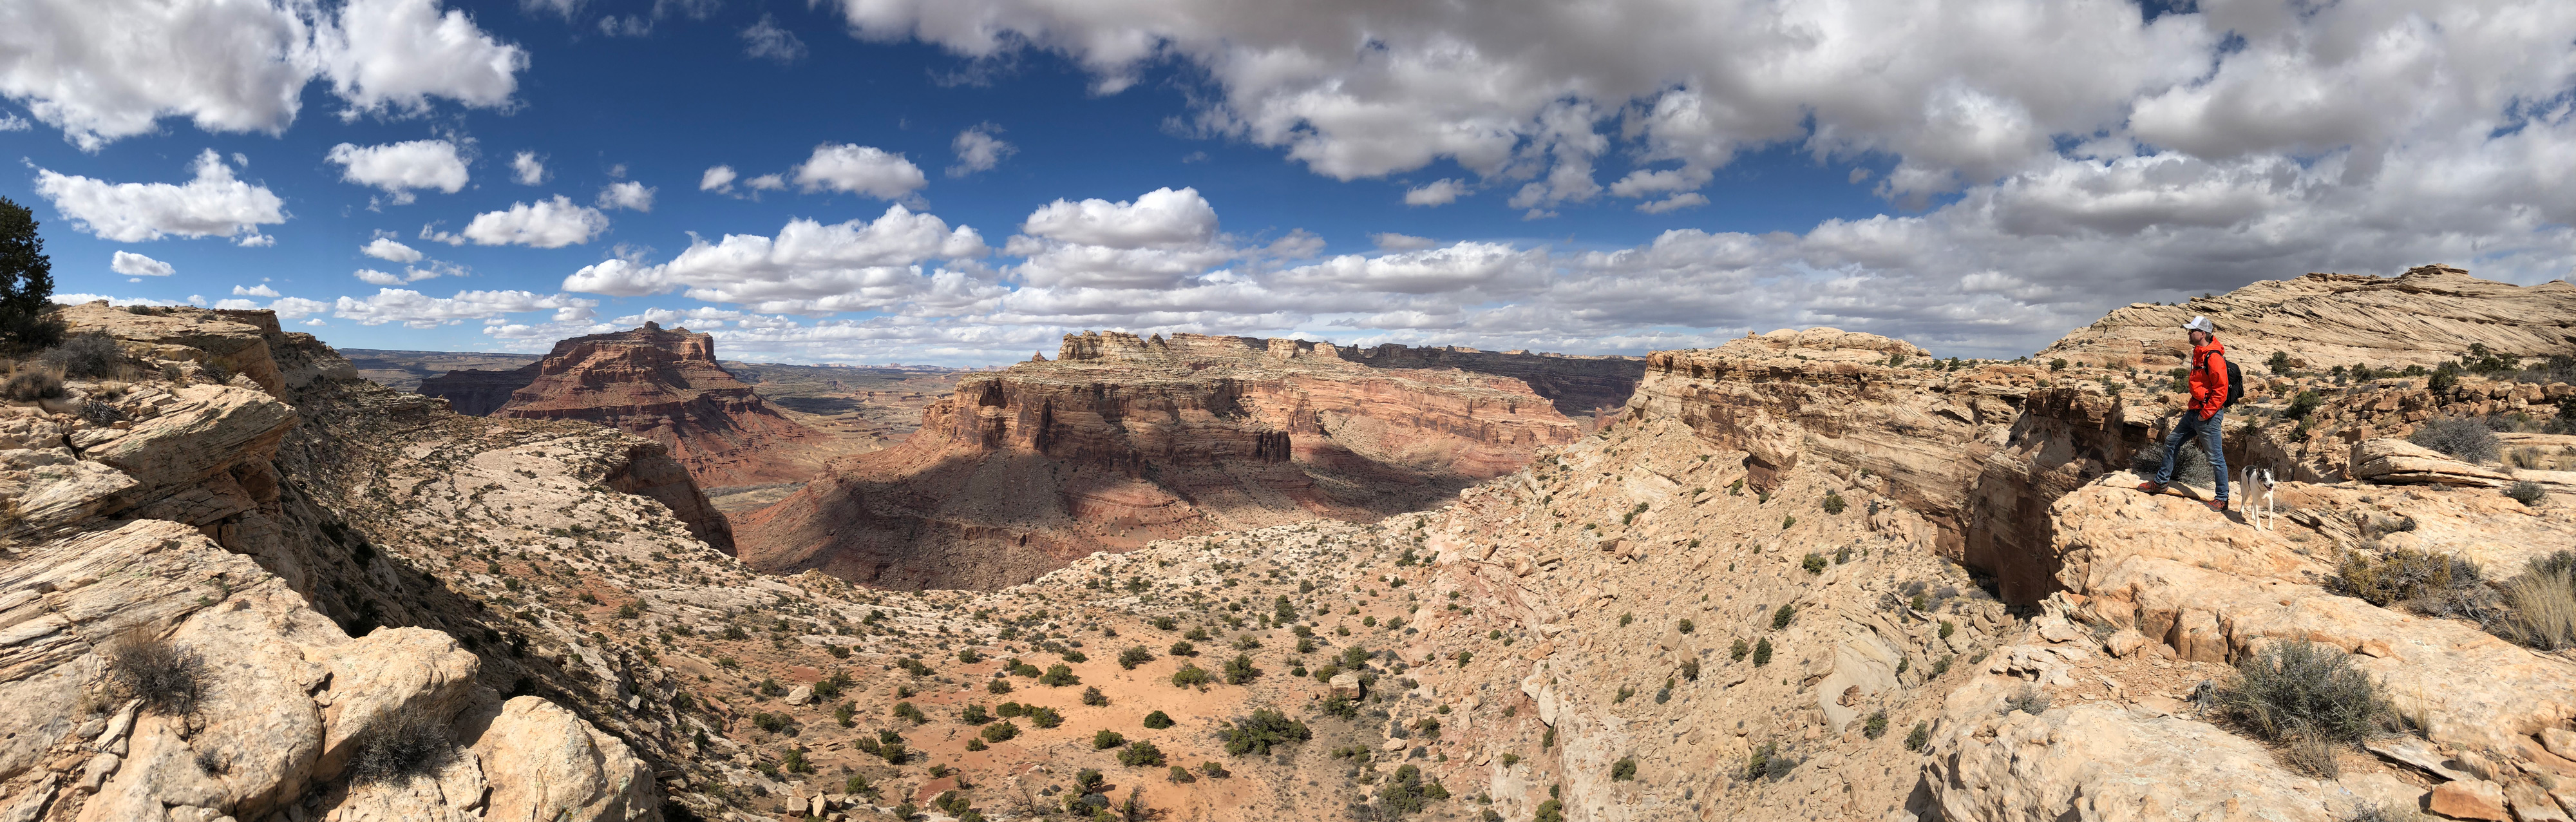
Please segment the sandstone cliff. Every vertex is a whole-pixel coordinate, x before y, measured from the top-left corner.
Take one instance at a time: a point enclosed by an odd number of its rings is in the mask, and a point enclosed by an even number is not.
[[[558,342],[545,359],[521,371],[529,378],[489,415],[517,419],[576,420],[601,424],[661,442],[703,489],[804,481],[835,451],[834,440],[785,418],[717,363],[712,336],[647,323],[636,330],[584,336]],[[518,379],[519,372],[453,372],[437,385],[423,382],[423,394],[449,396],[463,414],[486,402],[496,388]]]
[[[751,517],[744,526],[745,560],[772,573],[818,568],[836,576],[895,587],[991,587],[1024,580],[1095,550],[1136,548],[1151,539],[1314,518],[1373,519],[1410,509],[1520,466],[1538,448],[1572,441],[1579,427],[1518,380],[1459,371],[1371,368],[1342,359],[1330,344],[1181,334],[1169,339],[1087,333],[1067,336],[1056,361],[1023,363],[1000,373],[963,378],[949,397],[925,409],[922,427],[898,447],[847,459],[796,495]]]

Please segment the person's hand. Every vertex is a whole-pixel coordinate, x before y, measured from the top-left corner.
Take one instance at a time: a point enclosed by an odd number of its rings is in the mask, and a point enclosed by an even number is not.
[[[2201,419],[2206,420],[2214,416],[2217,409],[2205,408],[2200,411]]]

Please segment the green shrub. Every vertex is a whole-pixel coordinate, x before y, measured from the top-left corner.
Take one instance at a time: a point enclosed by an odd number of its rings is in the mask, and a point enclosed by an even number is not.
[[[2264,739],[2285,744],[2309,742],[2357,743],[2380,731],[2394,713],[2375,680],[2354,666],[2352,656],[2342,650],[2301,640],[2276,640],[2263,646],[2253,657],[2244,661],[2218,692],[2218,703],[2224,715]],[[2324,776],[2332,769],[2330,756],[2318,762],[2312,753],[2293,757],[2293,763]]]
[[[359,749],[349,766],[355,784],[395,782],[411,777],[436,774],[453,756],[454,746],[445,727],[424,711],[398,711],[379,718],[360,733]]]
[[[1015,688],[1006,680],[1001,678],[995,678],[987,681],[986,689],[989,693],[997,695],[1011,693]]]
[[[1837,515],[1843,512],[1847,506],[1846,502],[1837,492],[1829,491],[1821,505],[1824,511],[1830,515]]]
[[[1003,702],[996,706],[995,715],[1004,718],[1024,717],[1027,713],[1027,707],[1018,702]]]
[[[1020,728],[1014,723],[1006,720],[984,726],[979,735],[986,741],[996,743],[1011,740],[1020,734]]]
[[[1938,638],[1946,640],[1955,634],[1956,628],[1955,623],[1949,620],[1943,620],[1939,622],[1939,627],[1937,632]]]
[[[2480,574],[2474,565],[2447,554],[2424,553],[2398,547],[2375,556],[2357,551],[2345,553],[2338,562],[2335,577],[2328,582],[2331,589],[2382,607],[2427,596],[2443,590],[2478,585]]]
[[[1202,686],[1211,682],[1213,678],[1208,672],[1192,664],[1186,664],[1171,675],[1171,682],[1176,687],[1183,687]]]
[[[2049,369],[2053,372],[2061,371],[2069,365],[2068,361],[2062,358],[2054,358],[2048,363]]]
[[[1542,802],[1536,809],[1532,822],[1565,822],[1566,819],[1563,812],[1563,803],[1556,799],[1550,799]]]
[[[1383,814],[1398,817],[1427,810],[1431,802],[1446,800],[1451,795],[1436,781],[1426,782],[1422,777],[1421,770],[1417,765],[1407,764],[1400,767],[1378,787],[1378,807]]]
[[[1828,566],[1828,562],[1822,555],[1810,552],[1804,556],[1801,565],[1809,574],[1821,574]]]
[[[2052,705],[2052,699],[2043,691],[2033,685],[2024,685],[2019,691],[2006,697],[2004,713],[2008,714],[2017,711],[2034,715],[2042,714]]]
[[[1107,706],[1109,702],[1108,698],[1096,687],[1087,687],[1081,698],[1082,704],[1089,706]]]
[[[1131,670],[1150,661],[1154,658],[1150,650],[1140,645],[1130,647],[1121,652],[1118,661],[1122,669]]]
[[[1791,623],[1795,616],[1796,610],[1793,604],[1783,604],[1774,612],[1771,624],[1773,630],[1783,630]]]
[[[1158,730],[1173,727],[1176,723],[1168,714],[1159,709],[1148,714],[1141,722],[1145,728]]]
[[[1696,682],[1701,672],[1701,664],[1696,655],[1685,658],[1680,664],[1679,671],[1683,679],[1687,681]]]
[[[120,345],[105,333],[93,331],[67,336],[58,346],[40,353],[36,361],[71,378],[90,379],[116,376],[131,361]]]
[[[2546,499],[2546,490],[2536,482],[2526,480],[2515,482],[2505,490],[2505,495],[2526,506],[2537,506]]]
[[[1773,647],[1771,641],[1767,638],[1763,638],[1757,644],[1752,655],[1752,662],[1757,667],[1767,665],[1773,655]]]
[[[1627,781],[1635,779],[1637,765],[1633,756],[1628,756],[1620,759],[1613,763],[1610,773],[1610,778],[1614,781]]]
[[[1032,705],[1026,707],[1026,718],[1031,719],[1033,725],[1042,729],[1051,729],[1059,726],[1064,722],[1060,713],[1049,707]]]
[[[36,369],[20,369],[9,377],[5,383],[0,383],[0,395],[14,401],[29,401],[61,398],[67,393],[59,378],[49,372]]]
[[[1092,743],[1096,750],[1106,750],[1126,744],[1126,740],[1120,733],[1104,728],[1096,731]]]
[[[1273,747],[1310,740],[1312,733],[1305,724],[1292,720],[1277,712],[1267,709],[1257,709],[1246,719],[1238,720],[1224,732],[1225,746],[1229,754],[1239,756],[1247,754],[1267,755]]]
[[[1261,670],[1255,667],[1249,654],[1239,654],[1238,656],[1226,662],[1222,669],[1225,683],[1231,685],[1242,685],[1248,683],[1262,674]]]
[[[2322,405],[2323,397],[2313,390],[2302,390],[2295,395],[2283,414],[2284,418],[2295,421],[2304,420]]]
[[[1928,744],[1929,734],[1928,723],[1918,722],[1907,735],[1904,744],[1908,751],[1919,752]]]
[[[969,704],[961,711],[960,718],[963,723],[973,725],[982,725],[991,723],[995,719],[988,714],[984,706],[977,704]]]
[[[1186,767],[1178,765],[1170,765],[1166,781],[1174,783],[1191,783],[1196,781],[1196,777]]]
[[[2529,569],[2506,582],[2503,596],[2511,611],[2501,622],[2504,636],[2529,646],[2544,650],[2560,650],[2576,646],[2576,567],[2576,552],[2560,551],[2530,563]]]
[[[2407,439],[2411,443],[2443,453],[2457,459],[2473,463],[2493,462],[2498,456],[2499,440],[2486,425],[2475,420],[2452,418],[2438,418],[2427,422]]]
[[[1130,767],[1140,767],[1161,766],[1166,764],[1165,756],[1149,741],[1138,740],[1129,744],[1118,753],[1118,759],[1122,765]]]
[[[892,710],[895,716],[912,721],[916,725],[928,722],[927,716],[909,701],[895,703]]]
[[[1188,641],[1177,641],[1170,646],[1167,652],[1170,656],[1183,657],[1189,657],[1196,656],[1198,652],[1195,648],[1194,644]]]
[[[1732,661],[1743,661],[1751,652],[1750,645],[1740,638],[1735,638],[1732,643],[1730,650]]]
[[[1863,731],[1866,738],[1873,740],[1880,738],[1886,733],[1889,722],[1885,709],[1881,709],[1874,712],[1865,719]]]
[[[203,697],[210,674],[202,657],[194,651],[182,649],[160,638],[138,633],[118,643],[108,654],[108,675],[130,699],[141,700],[144,708],[166,716],[185,717],[194,713]]]
[[[1052,687],[1063,687],[1081,683],[1079,677],[1074,674],[1068,665],[1060,664],[1054,664],[1049,667],[1042,676],[1038,677],[1038,683]]]

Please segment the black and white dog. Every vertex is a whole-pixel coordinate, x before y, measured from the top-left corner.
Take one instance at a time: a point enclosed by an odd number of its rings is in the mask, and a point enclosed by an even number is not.
[[[2272,521],[2277,518],[2275,492],[2277,482],[2271,469],[2249,467],[2244,469],[2238,491],[2241,510],[2245,512],[2248,524],[2263,530],[2270,530]]]

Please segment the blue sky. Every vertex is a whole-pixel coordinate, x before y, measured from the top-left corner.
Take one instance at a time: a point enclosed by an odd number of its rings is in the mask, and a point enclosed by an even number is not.
[[[0,176],[0,195],[37,209],[62,293],[268,308],[337,346],[539,351],[556,338],[656,320],[719,333],[728,357],[805,362],[993,364],[1052,349],[1057,334],[1094,328],[1620,353],[1714,344],[1746,332],[1821,324],[1902,336],[1949,355],[2023,354],[2112,307],[2323,270],[2387,274],[2432,261],[2523,284],[2564,277],[2575,260],[2575,172],[2576,13],[2565,3],[2206,4],[2179,12],[2111,2],[1585,4],[1476,15],[1440,3],[1318,3],[1290,9],[1220,0],[895,2],[275,0],[201,8],[157,0],[33,0],[0,15],[0,141],[22,162]]]

